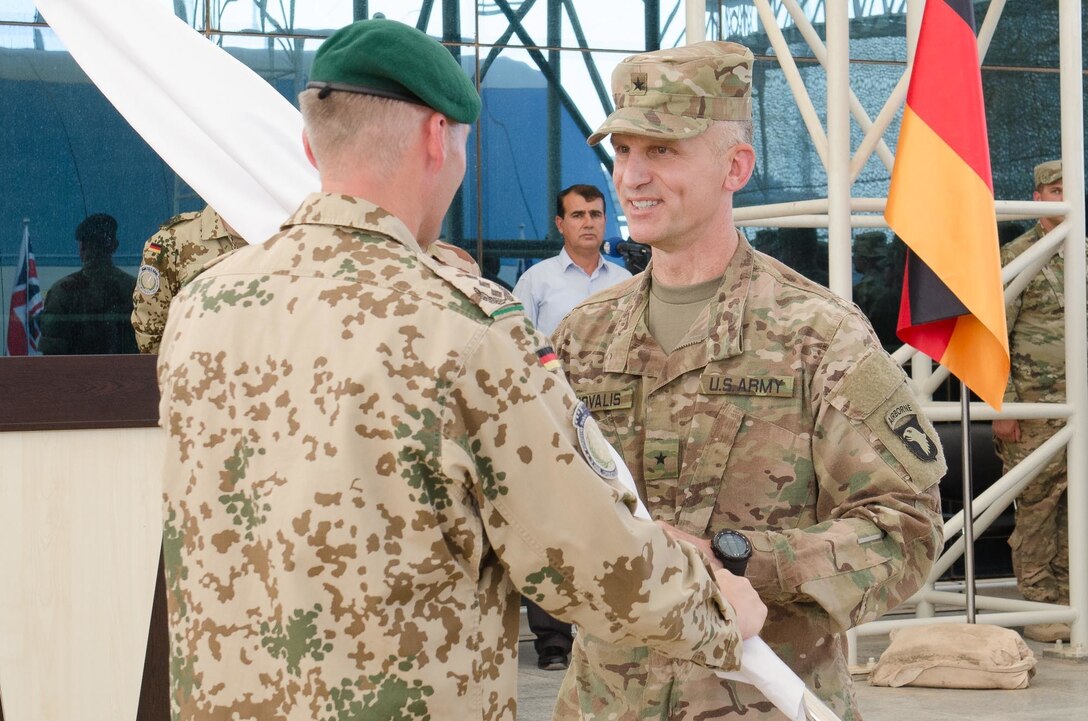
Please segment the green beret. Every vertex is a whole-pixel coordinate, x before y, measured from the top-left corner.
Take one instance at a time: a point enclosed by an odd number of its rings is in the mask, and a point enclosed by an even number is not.
[[[477,121],[481,108],[481,100],[473,84],[447,49],[431,37],[409,25],[386,19],[370,19],[356,22],[339,30],[324,41],[315,54],[308,87],[322,89],[322,96],[333,90],[375,95],[423,105],[442,113],[457,122],[469,124]]]

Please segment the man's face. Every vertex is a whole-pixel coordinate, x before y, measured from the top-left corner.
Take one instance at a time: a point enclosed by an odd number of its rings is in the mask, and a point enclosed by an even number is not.
[[[666,140],[626,134],[612,134],[611,140],[615,153],[613,180],[629,228],[631,239],[667,251],[680,250],[691,245],[699,235],[723,229],[714,227],[714,219],[729,198],[723,187],[730,166],[731,148],[722,156],[704,134],[694,138],[679,140]]]
[[[556,225],[564,240],[564,245],[570,253],[586,254],[598,252],[602,243],[605,224],[603,199],[597,198],[588,201],[576,192],[571,192],[562,198],[564,213],[563,217],[556,217]]]
[[[93,240],[83,241],[77,240],[77,244],[79,251],[80,260],[82,265],[99,265],[111,258],[112,251],[108,246],[97,240]]]
[[[1033,194],[1033,199],[1037,201],[1048,201],[1059,202],[1063,200],[1063,185],[1061,179],[1056,182],[1040,186]],[[1052,227],[1058,224],[1064,220],[1064,216],[1053,216],[1042,219]]]

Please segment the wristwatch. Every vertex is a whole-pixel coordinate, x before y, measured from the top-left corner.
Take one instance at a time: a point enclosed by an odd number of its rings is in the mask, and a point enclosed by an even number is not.
[[[743,576],[748,562],[752,554],[752,546],[747,537],[738,531],[728,529],[717,532],[713,537],[710,544],[712,551],[725,568],[735,575]]]

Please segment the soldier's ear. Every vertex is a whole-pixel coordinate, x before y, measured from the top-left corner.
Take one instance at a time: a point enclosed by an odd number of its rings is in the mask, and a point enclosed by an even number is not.
[[[428,159],[437,171],[443,166],[450,151],[450,122],[441,112],[433,111],[423,123],[422,130]]]
[[[303,128],[302,135],[302,142],[305,154],[307,159],[315,169],[318,168],[317,163],[311,148],[306,131]]]
[[[729,166],[723,184],[723,189],[732,192],[736,192],[744,188],[753,173],[755,164],[755,155],[753,147],[746,143],[737,143],[728,151],[726,156]]]

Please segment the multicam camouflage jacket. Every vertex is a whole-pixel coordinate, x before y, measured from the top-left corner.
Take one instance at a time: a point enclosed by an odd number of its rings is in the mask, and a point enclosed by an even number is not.
[[[648,331],[645,319],[651,273],[645,273],[585,301],[556,329],[554,345],[576,393],[592,411],[607,439],[620,449],[653,516],[706,539],[721,529],[743,530],[755,548],[746,574],[770,609],[762,636],[804,680],[846,718],[857,718],[841,631],[876,617],[910,596],[922,583],[942,543],[938,482],[946,468],[934,429],[918,408],[903,373],[883,351],[858,310],[741,241],[715,296],[677,348],[667,357]],[[667,718],[708,718],[733,713],[749,718],[781,718],[752,687],[718,681],[706,671],[641,650],[612,648],[589,632],[578,637],[556,716],[575,719],[591,710],[620,719],[632,707]]]
[[[175,719],[513,719],[516,712],[518,597],[523,592],[548,611],[615,643],[642,643],[706,667],[736,667],[739,652],[733,615],[694,549],[670,541],[653,522],[634,520],[599,431],[566,382],[546,340],[529,325],[515,299],[499,286],[425,256],[403,223],[379,207],[357,198],[315,193],[266,244],[241,249],[209,267],[175,297],[158,359],[162,426],[169,431],[165,464],[164,539],[172,652],[172,704]]]
[[[171,301],[183,284],[197,274],[205,264],[221,255],[246,244],[244,240],[230,233],[221,217],[207,206],[202,212],[182,213],[168,220],[145,244],[133,298],[132,323],[140,351],[144,353],[157,353]]]
[[[1006,308],[1011,361],[1010,375],[1004,399],[1008,401],[1041,402],[1065,402],[1065,363],[1064,254],[1056,253],[1018,296],[1010,301]],[[1047,233],[1039,223],[1001,249],[1001,265],[1006,265],[1033,245]]]

